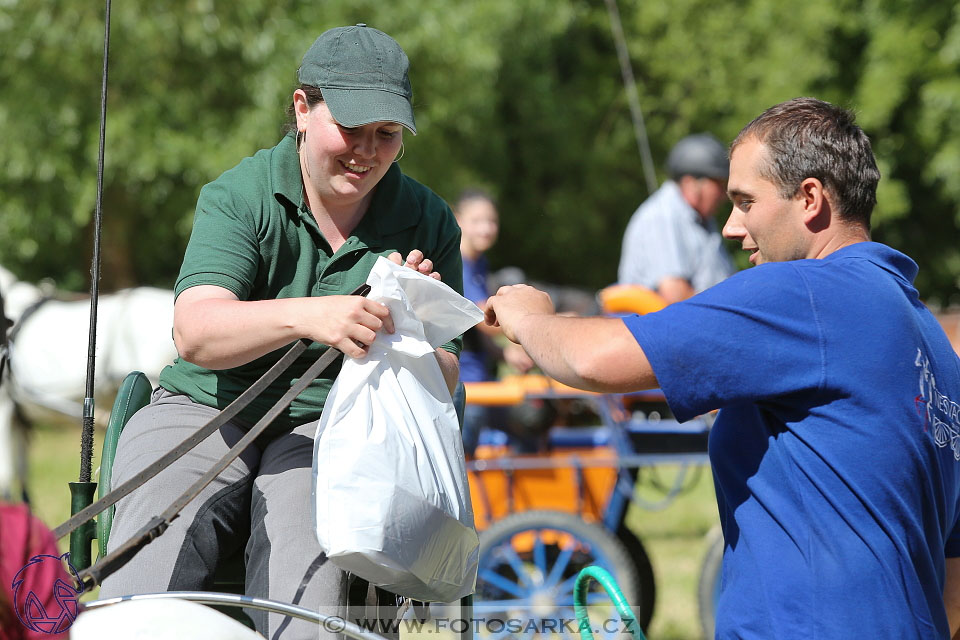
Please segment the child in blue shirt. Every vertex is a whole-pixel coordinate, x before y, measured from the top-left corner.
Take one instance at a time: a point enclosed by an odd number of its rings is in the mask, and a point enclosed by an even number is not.
[[[454,207],[454,213],[461,230],[460,248],[463,265],[464,296],[482,307],[489,296],[486,282],[490,271],[485,253],[496,243],[499,231],[499,216],[492,198],[483,191],[470,189],[462,192]],[[499,329],[481,324],[464,334],[464,345],[460,355],[460,380],[464,382],[481,382],[495,379],[495,367],[503,361],[522,374],[534,365],[521,346],[509,342],[504,348],[494,340],[500,333]],[[477,445],[482,428],[504,428],[507,419],[505,411],[492,407],[466,405],[462,430],[465,454],[472,455]]]

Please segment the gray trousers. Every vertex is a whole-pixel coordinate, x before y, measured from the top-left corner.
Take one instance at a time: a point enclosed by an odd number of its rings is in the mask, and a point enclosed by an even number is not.
[[[312,521],[311,470],[316,422],[301,425],[261,447],[251,446],[193,500],[161,536],[144,547],[132,561],[104,581],[99,597],[104,598],[130,594],[180,590],[213,590],[213,574],[220,564],[245,560],[245,594],[271,599],[342,617],[358,617],[346,608],[351,578],[326,559],[316,540]],[[192,402],[189,398],[157,388],[150,404],[134,414],[122,432],[113,471],[112,486],[118,486],[163,455],[218,414],[218,410]],[[161,513],[235,444],[246,431],[230,422],[118,504],[109,540],[111,551],[134,535],[152,517]],[[247,610],[257,629],[267,640],[310,640],[339,637],[314,624],[278,614]]]

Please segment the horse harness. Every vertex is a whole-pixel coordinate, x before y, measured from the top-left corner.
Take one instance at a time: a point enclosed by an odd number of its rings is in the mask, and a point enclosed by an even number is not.
[[[239,456],[287,407],[311,382],[342,354],[330,346],[304,373],[259,421],[218,461],[161,514],[152,518],[129,540],[107,555],[99,559],[95,565],[80,572],[78,576],[86,588],[92,588],[131,560],[141,548],[164,532],[182,509]],[[203,427],[142,471],[92,504],[78,512],[54,530],[53,535],[58,539],[73,531],[141,486],[185,454],[235,416],[275,381],[306,349],[310,341],[302,338],[296,342],[278,362]],[[350,294],[366,296],[371,286],[364,284]]]
[[[0,291],[0,383],[2,383],[4,371],[5,371],[8,357],[8,332],[12,325],[12,321],[6,317],[2,291]]]
[[[0,370],[0,381],[2,381],[3,373],[10,357],[10,345],[14,342],[17,335],[31,315],[38,311],[40,307],[54,298],[54,296],[44,295],[29,305],[15,322],[6,316],[2,292],[0,292],[0,335]]]

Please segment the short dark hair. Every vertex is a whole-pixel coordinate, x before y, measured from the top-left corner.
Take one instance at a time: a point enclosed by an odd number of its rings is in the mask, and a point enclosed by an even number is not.
[[[304,91],[306,95],[308,107],[312,108],[323,101],[323,97],[320,88],[311,85],[301,84],[297,88]],[[291,98],[291,101],[287,108],[286,114],[287,114],[286,130],[292,132],[297,132],[297,123],[294,103]]]
[[[453,211],[458,216],[462,208],[467,202],[477,200],[487,201],[496,208],[496,203],[492,196],[485,190],[478,188],[471,187],[461,191],[454,204]]]
[[[778,104],[768,109],[744,127],[730,146],[731,155],[740,143],[752,138],[765,145],[769,151],[766,166],[761,168],[761,176],[777,185],[781,197],[791,198],[796,195],[803,180],[810,177],[818,179],[832,196],[840,218],[869,226],[871,213],[876,203],[876,191],[880,176],[868,137],[856,123],[853,112],[814,98],[802,97]]]

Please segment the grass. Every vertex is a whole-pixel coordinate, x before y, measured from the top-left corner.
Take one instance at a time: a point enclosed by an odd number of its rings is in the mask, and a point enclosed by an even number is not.
[[[712,481],[708,470],[704,469],[698,478],[685,492],[661,510],[650,510],[631,505],[626,524],[641,538],[653,565],[657,587],[656,606],[653,621],[647,635],[650,640],[698,640],[702,637],[696,602],[696,590],[701,565],[706,549],[706,534],[717,522]],[[80,423],[38,423],[33,430],[29,456],[30,464],[29,485],[34,512],[52,528],[65,521],[70,515],[68,482],[77,480],[79,469]],[[646,502],[656,502],[664,495],[654,487],[650,470],[642,472],[636,495]],[[665,466],[655,471],[662,484],[671,484],[679,467]],[[97,431],[95,449],[99,450],[104,432]],[[63,552],[67,550],[67,539],[60,541]],[[95,458],[92,469],[97,470],[100,461]],[[84,599],[96,597],[94,593]]]
[[[37,422],[32,429],[29,450],[29,471],[28,486],[32,509],[39,518],[52,529],[70,518],[70,492],[68,483],[77,481],[79,477],[80,461],[80,423],[54,422]],[[94,448],[95,454],[92,465],[95,481],[99,462],[99,451],[102,445],[103,430],[98,430],[95,436]],[[81,596],[82,602],[96,599],[99,587]],[[69,535],[58,541],[61,553],[69,550]],[[96,560],[96,551],[92,551],[92,559]]]
[[[707,549],[707,534],[718,521],[712,478],[707,468],[701,467],[698,479],[696,470],[692,470],[688,478],[696,483],[662,510],[654,511],[632,506],[627,516],[627,524],[643,542],[653,566],[657,590],[654,616],[647,635],[652,640],[695,640],[702,637],[696,598],[697,588],[702,561]],[[651,487],[642,474],[636,494],[648,502],[664,495]],[[679,469],[674,466],[656,470],[660,477],[671,483]]]
[[[37,423],[32,430],[29,451],[29,490],[33,511],[49,526],[55,527],[70,517],[70,499],[68,483],[78,481],[80,465],[80,423],[73,424],[57,422],[53,423]],[[102,444],[103,431],[96,432],[94,446],[96,453],[92,468],[96,471],[99,465],[99,451]],[[60,542],[66,551],[66,538]]]

